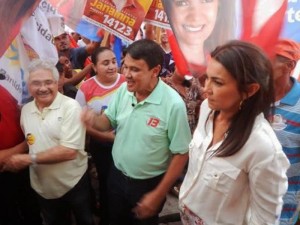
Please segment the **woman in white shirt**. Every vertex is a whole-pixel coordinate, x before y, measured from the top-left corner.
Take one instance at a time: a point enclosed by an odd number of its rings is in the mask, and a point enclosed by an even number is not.
[[[182,222],[186,225],[194,224],[217,225],[234,225],[251,224],[256,225],[275,224],[280,215],[282,204],[282,196],[286,193],[287,183],[286,171],[289,167],[289,163],[273,131],[264,115],[268,115],[269,107],[274,100],[272,81],[272,68],[270,62],[260,49],[249,43],[238,41],[232,41],[215,49],[211,54],[212,59],[208,62],[207,71],[207,77],[204,90],[208,96],[201,106],[199,121],[190,146],[188,170],[180,190],[179,200]]]

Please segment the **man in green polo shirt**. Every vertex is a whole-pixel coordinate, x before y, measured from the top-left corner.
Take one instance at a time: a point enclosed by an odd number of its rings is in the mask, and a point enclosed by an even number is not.
[[[102,131],[116,129],[116,135],[112,152],[114,163],[109,180],[110,225],[130,225],[134,224],[153,225],[158,224],[158,215],[162,208],[165,201],[166,195],[176,180],[180,176],[188,157],[188,145],[191,139],[185,104],[177,92],[171,88],[158,78],[162,65],[164,52],[158,44],[150,40],[140,40],[135,42],[128,47],[124,62],[124,73],[127,82],[120,87],[105,112],[97,117],[92,111],[86,110],[82,113],[82,120],[88,128],[91,126]]]

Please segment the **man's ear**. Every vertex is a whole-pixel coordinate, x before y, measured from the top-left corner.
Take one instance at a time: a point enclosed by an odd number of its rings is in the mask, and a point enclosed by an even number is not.
[[[161,65],[158,65],[156,66],[152,69],[153,73],[154,76],[157,77],[158,77],[161,69]]]
[[[257,83],[253,83],[249,84],[247,88],[247,93],[245,94],[247,94],[246,98],[248,98],[252,96],[260,89],[260,85]]]
[[[287,62],[286,63],[287,68],[291,71],[293,71],[296,66],[296,61],[292,60],[291,60]]]

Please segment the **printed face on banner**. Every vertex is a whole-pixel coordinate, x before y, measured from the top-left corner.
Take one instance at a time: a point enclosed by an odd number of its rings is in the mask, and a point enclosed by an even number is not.
[[[93,23],[107,30],[117,36],[127,41],[132,42],[135,38],[138,32],[148,10],[153,1],[149,0],[87,0],[84,12],[84,18]]]
[[[235,36],[235,0],[230,1],[224,0],[208,0],[204,1],[194,0],[162,0],[166,12],[173,32],[175,36],[180,49],[187,63],[190,73],[197,72],[198,68],[206,64],[207,55],[217,46],[226,42]]]

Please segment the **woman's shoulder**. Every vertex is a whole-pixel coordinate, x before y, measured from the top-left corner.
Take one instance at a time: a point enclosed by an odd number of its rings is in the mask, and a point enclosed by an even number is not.
[[[265,160],[268,158],[274,158],[275,154],[282,153],[282,149],[281,145],[276,136],[276,135],[268,121],[266,120],[262,114],[259,114],[256,119],[250,135],[247,142],[246,142],[244,147],[246,151],[244,152],[247,152],[251,155],[258,160]]]

